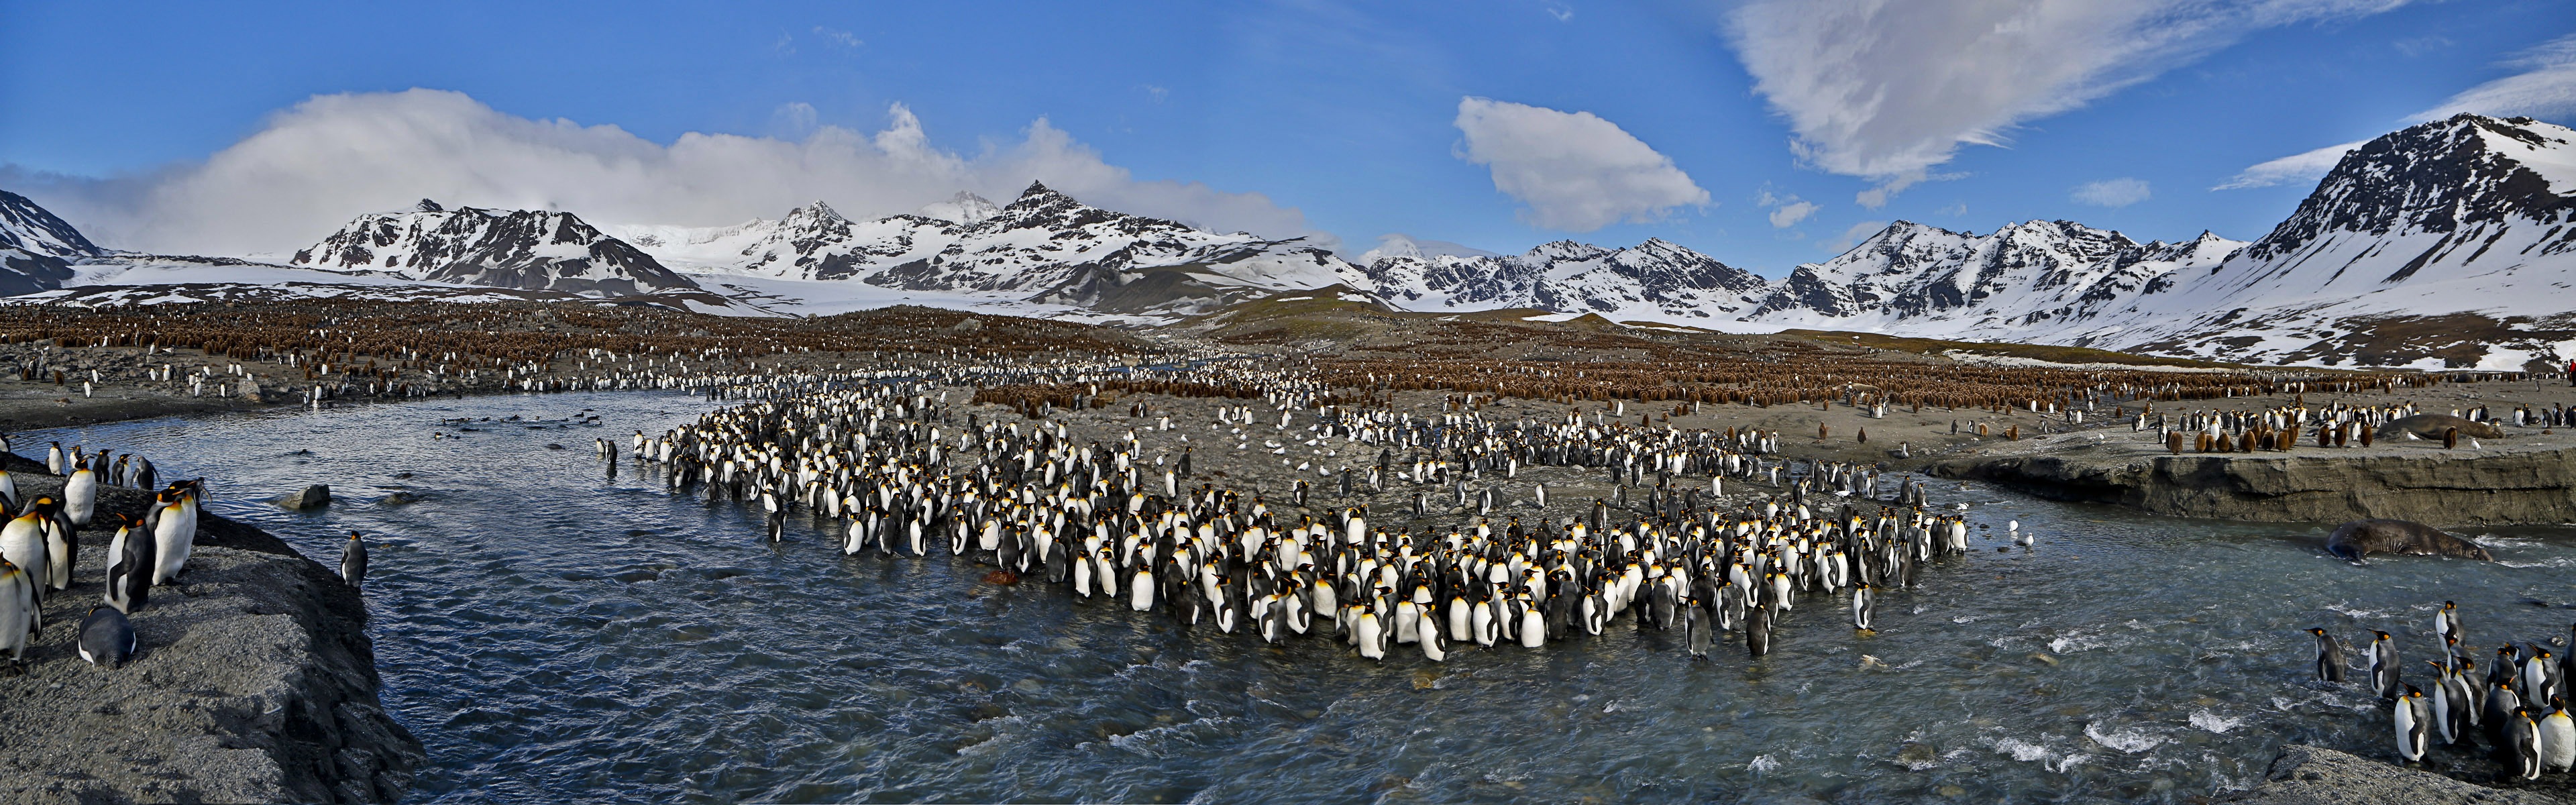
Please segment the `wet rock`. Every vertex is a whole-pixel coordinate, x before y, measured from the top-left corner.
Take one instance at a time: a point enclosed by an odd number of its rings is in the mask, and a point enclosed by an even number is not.
[[[2050,666],[2056,666],[2060,664],[2059,659],[2045,653],[2033,653],[2028,656],[2028,659]]]
[[[1920,742],[1907,742],[1899,751],[1896,758],[1899,764],[1918,771],[1936,766],[1938,762],[1938,752],[1932,745]]]
[[[297,492],[280,498],[278,504],[283,508],[300,511],[327,506],[331,499],[331,494],[328,486],[324,484],[315,484],[308,486]]]

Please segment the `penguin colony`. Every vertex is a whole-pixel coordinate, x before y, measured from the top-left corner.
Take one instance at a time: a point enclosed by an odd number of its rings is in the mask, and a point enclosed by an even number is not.
[[[0,568],[0,648],[11,667],[25,663],[24,653],[44,627],[43,603],[74,588],[79,546],[76,532],[97,522],[101,485],[150,489],[158,482],[153,464],[142,456],[102,450],[93,453],[54,442],[46,449],[46,471],[65,478],[59,496],[22,497],[10,472],[0,467]],[[141,518],[113,515],[115,530],[102,583],[102,603],[91,607],[76,627],[78,656],[92,664],[118,668],[133,657],[138,646],[130,616],[145,608],[152,587],[174,583],[184,570],[196,537],[199,508],[205,492],[202,480],[184,480],[159,489]],[[0,435],[0,455],[11,452],[7,438]]]
[[[1284,379],[1263,396],[1271,410],[1226,405],[1206,427],[1248,454],[1258,433],[1305,435],[1297,445],[1262,437],[1260,452],[1351,450],[1358,466],[1295,465],[1300,478],[1278,499],[1194,480],[1193,449],[1147,461],[1134,429],[1113,444],[1077,444],[1061,421],[989,422],[969,411],[961,424],[944,391],[928,381],[894,381],[853,388],[780,389],[654,437],[637,431],[622,451],[660,469],[667,487],[738,500],[764,514],[768,537],[783,540],[786,519],[799,510],[828,524],[843,554],[923,557],[939,552],[999,568],[986,580],[1065,587],[1074,598],[1276,641],[1329,635],[1371,661],[1411,650],[1439,662],[1456,646],[1524,645],[1602,634],[1625,615],[1635,629],[1680,630],[1692,656],[1708,657],[1720,631],[1734,633],[1753,657],[1766,654],[1789,613],[1802,606],[1872,629],[1877,591],[1913,587],[1925,566],[1968,549],[1965,520],[1931,514],[1921,484],[1884,482],[1869,468],[1812,461],[1803,473],[1776,459],[1778,433],[1682,431],[1569,415],[1564,421],[1503,423],[1464,411],[1433,418],[1377,409],[1305,408],[1325,387]],[[1585,516],[1532,524],[1499,510],[1496,486],[1538,465],[1602,473],[1621,482],[1617,501],[1593,500]],[[1389,528],[1353,495],[1410,487],[1410,526]],[[1787,497],[1726,512],[1715,503],[1728,479],[1776,485]],[[1473,508],[1474,523],[1420,529],[1437,499],[1442,512]],[[1806,499],[1825,496],[1893,505],[1819,512]],[[1137,405],[1127,411],[1153,432],[1174,426]],[[613,469],[622,446],[604,439],[594,446]],[[1221,368],[1194,374],[1198,381],[1226,379]]]
[[[2536,779],[2545,772],[2564,773],[2576,766],[2576,723],[2567,711],[2568,684],[2576,678],[2576,656],[2560,657],[2540,642],[2501,644],[2483,674],[2464,637],[2457,604],[2447,601],[2434,613],[2431,630],[2435,643],[2420,660],[2423,685],[2411,684],[2394,635],[2375,630],[2359,653],[2364,675],[2359,681],[2386,703],[2397,753],[2406,762],[2423,762],[2436,746],[2468,753],[2478,743],[2509,773],[2522,780]],[[2342,642],[2324,628],[2311,628],[2315,654],[2313,673],[2318,682],[2340,685],[2348,681],[2348,653]]]
[[[950,362],[1067,363],[1079,356],[1116,356],[1126,364],[1244,358],[1217,345],[1275,343],[1271,331],[1218,332],[1211,345],[1152,341],[1119,331],[1063,322],[906,307],[795,319],[709,317],[650,306],[597,308],[541,304],[303,300],[141,306],[98,309],[35,305],[0,322],[0,377],[61,387],[67,400],[88,385],[100,393],[141,389],[179,396],[232,396],[270,402],[299,400],[320,408],[348,400],[512,391],[537,393],[603,389],[722,389],[774,372],[843,369],[854,360],[922,365]],[[1872,351],[1791,339],[1711,340],[1521,324],[1440,322],[1400,356],[1375,357],[1367,349],[1303,362],[1298,368],[1353,404],[1405,390],[1444,390],[1478,401],[1505,397],[1573,404],[1629,400],[1648,408],[1639,417],[1669,417],[1666,407],[1730,404],[1763,407],[1840,402],[1883,416],[1889,409],[1931,407],[2094,416],[2115,401],[2175,402],[2311,392],[2359,393],[2527,377],[2517,373],[2359,373],[2322,376],[2228,372],[2192,373],[1985,366],[1892,360]],[[1555,347],[1637,356],[1569,364],[1494,358],[1496,344],[1543,343]],[[851,343],[890,347],[850,351]]]

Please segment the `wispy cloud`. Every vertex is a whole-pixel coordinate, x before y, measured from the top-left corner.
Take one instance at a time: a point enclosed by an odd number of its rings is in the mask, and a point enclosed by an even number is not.
[[[2454,95],[2439,105],[2411,116],[2412,121],[2445,118],[2463,112],[2491,115],[2554,115],[2576,113],[2576,34],[2571,34],[2528,50],[2501,64],[2506,67],[2523,71],[2514,75],[2486,82]]]
[[[2329,172],[2347,153],[2363,145],[2365,141],[2355,141],[2316,149],[2259,163],[2244,169],[2226,181],[2214,186],[2211,190],[2227,190],[2274,186],[2290,182],[2315,180]]]
[[[2131,176],[2085,183],[2074,188],[2069,197],[2078,203],[2109,208],[2120,208],[2148,200],[2152,196],[2149,182]]]
[[[1497,189],[1526,205],[1522,218],[1535,226],[1574,232],[1589,232],[1620,221],[1649,222],[1680,206],[1708,206],[1711,197],[1670,160],[1618,126],[1588,112],[1568,112],[1477,97],[1462,98],[1454,124],[1465,136],[1464,149],[1457,155],[1471,163],[1488,166]]]
[[[829,43],[848,48],[858,48],[866,43],[849,31],[833,29],[821,26],[814,26],[812,32]]]
[[[1755,80],[1755,90],[1791,124],[1795,154],[1822,171],[1871,179],[1879,184],[1855,198],[1873,208],[1913,184],[1942,177],[1931,172],[1964,145],[2003,145],[2015,124],[2073,109],[2195,59],[2261,28],[2312,20],[2367,15],[2403,5],[2404,0],[1746,0],[1728,15],[1727,30],[1738,56]]]
[[[417,90],[316,96],[271,117],[265,128],[199,162],[141,176],[102,180],[41,174],[0,166],[0,181],[66,216],[94,238],[120,248],[235,254],[284,251],[308,245],[360,213],[405,207],[424,196],[452,205],[567,210],[599,223],[714,225],[775,216],[818,198],[853,216],[901,213],[962,190],[1009,199],[1034,178],[1091,203],[1221,230],[1244,230],[1275,237],[1307,235],[1329,249],[1339,241],[1308,226],[1302,212],[1278,206],[1261,194],[1223,192],[1195,182],[1141,181],[1041,118],[1026,126],[1016,141],[991,142],[978,153],[962,154],[936,147],[909,108],[891,106],[885,128],[872,134],[810,122],[811,107],[782,106],[779,121],[811,126],[800,139],[687,132],[665,146],[616,127],[504,114],[460,92]]]

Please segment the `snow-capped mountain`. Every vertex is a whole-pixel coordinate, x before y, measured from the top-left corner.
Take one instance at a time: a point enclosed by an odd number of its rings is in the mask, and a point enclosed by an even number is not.
[[[2105,319],[2112,325],[2064,336],[2092,344],[2209,357],[2327,364],[2519,369],[2532,362],[2562,365],[2576,354],[2576,202],[2576,130],[2524,118],[2501,119],[2465,114],[2384,135],[2347,154],[2288,219],[2219,266],[2176,276]]]
[[[464,208],[450,210],[424,199],[411,211],[362,215],[309,249],[296,251],[291,264],[332,269],[377,269],[423,280],[513,289],[562,291],[591,297],[625,296],[657,292],[698,290],[696,283],[667,269],[649,255],[566,212]]]
[[[1697,322],[1736,319],[1758,305],[1769,285],[1762,278],[1681,246],[1651,238],[1635,247],[1612,249],[1569,241],[1550,242],[1518,255],[1474,255],[1425,253],[1408,240],[1392,240],[1367,254],[1368,288],[1397,307],[1413,310],[1484,310],[1506,308],[1537,308],[1566,313],[1598,313],[1615,320],[1654,319]]]
[[[23,196],[0,190],[0,295],[13,295],[55,288],[72,277],[71,261],[100,255],[105,253],[68,223]]]
[[[1108,312],[1157,314],[1165,317],[1204,312],[1250,294],[1365,281],[1358,269],[1301,239],[1265,239],[1246,233],[1212,233],[1179,223],[1096,208],[1034,182],[1017,199],[999,207],[967,193],[914,213],[863,221],[848,220],[820,201],[797,209],[777,221],[760,220],[718,228],[631,227],[618,230],[648,252],[688,272],[809,280],[854,281],[881,288],[936,293],[965,293]],[[954,215],[965,220],[934,217],[926,213]]]
[[[1797,327],[1895,332],[1928,337],[1978,336],[2061,329],[2070,323],[2085,322],[2140,295],[2161,278],[2179,270],[2216,265],[2245,244],[2206,233],[2191,241],[2139,243],[2119,233],[2065,221],[2034,221],[2009,225],[1983,236],[1899,220],[1831,261],[1801,265],[1774,286],[1747,318]]]

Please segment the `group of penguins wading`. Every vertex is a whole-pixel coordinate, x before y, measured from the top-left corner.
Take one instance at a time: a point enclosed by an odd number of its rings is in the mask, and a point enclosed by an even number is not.
[[[637,431],[627,449],[676,492],[730,498],[765,514],[768,538],[782,541],[794,509],[829,524],[843,554],[924,557],[943,546],[953,556],[996,567],[984,579],[1005,585],[1035,581],[1069,590],[1073,598],[1162,614],[1183,625],[1252,632],[1269,643],[1332,634],[1369,660],[1409,650],[1442,662],[1454,644],[1543,646],[1553,640],[1598,635],[1632,613],[1634,629],[1681,630],[1690,655],[1705,659],[1723,631],[1737,633],[1752,656],[1766,655],[1783,617],[1817,599],[1865,632],[1872,628],[1877,590],[1912,587],[1925,566],[1969,548],[1965,519],[1925,512],[1921,484],[1900,484],[1890,506],[1817,513],[1805,505],[1805,484],[1876,487],[1875,474],[1853,467],[1815,465],[1812,477],[1792,479],[1793,496],[1728,513],[1682,505],[1701,497],[1666,493],[1662,478],[1649,506],[1619,514],[1595,499],[1588,518],[1531,527],[1514,517],[1420,534],[1375,526],[1364,503],[1286,519],[1263,498],[1207,484],[1188,487],[1190,455],[1147,465],[1134,430],[1112,444],[1077,444],[1061,421],[989,422],[969,411],[960,424],[942,392],[924,382],[800,390],[713,412],[656,437]],[[1605,462],[1612,433],[1579,426],[1521,432],[1512,448],[1415,463],[1392,474],[1436,485],[1440,473],[1516,473],[1521,463],[1602,466],[1634,475],[1650,461],[1659,475],[1706,472],[1778,479],[1779,466],[1713,452],[1640,454]],[[1427,428],[1372,442],[1443,448],[1467,439]],[[1316,426],[1354,446],[1359,423],[1387,421],[1382,412]],[[594,445],[613,475],[621,446],[603,438]],[[1290,494],[1302,508],[1310,491],[1300,480]],[[1381,446],[1377,479],[1393,455]]]
[[[157,468],[143,456],[65,446],[51,442],[45,459],[48,474],[63,479],[57,495],[22,496],[13,474],[0,467],[0,472],[0,596],[0,647],[11,669],[24,667],[25,653],[45,628],[43,607],[52,596],[70,593],[78,586],[79,531],[95,526],[115,528],[101,584],[103,602],[90,607],[77,627],[77,653],[84,661],[114,669],[134,659],[138,646],[132,619],[145,610],[153,587],[176,584],[194,550],[206,488],[203,479],[181,480],[157,489],[140,517],[99,511],[103,486],[153,490],[157,482]],[[366,548],[354,531],[345,544],[340,575],[353,587],[361,583],[367,567]],[[0,435],[0,455],[12,452],[7,438]]]
[[[2435,658],[2423,660],[2432,679],[2429,690],[2402,681],[2402,664],[2393,634],[2378,630],[2362,652],[2368,688],[2389,703],[2398,754],[2408,762],[2423,762],[2434,746],[2458,747],[2464,752],[2481,739],[2493,758],[2519,779],[2538,779],[2544,771],[2566,773],[2576,764],[2576,722],[2566,710],[2567,686],[2576,676],[2576,655],[2561,658],[2540,643],[2499,645],[2492,664],[2482,673],[2463,640],[2460,616],[2456,603],[2446,600],[2434,616],[2433,631],[2441,646]],[[2338,685],[2346,681],[2348,664],[2342,642],[2323,628],[2308,629],[2316,641],[2315,678]],[[2571,625],[2570,646],[2576,646],[2576,625]]]

